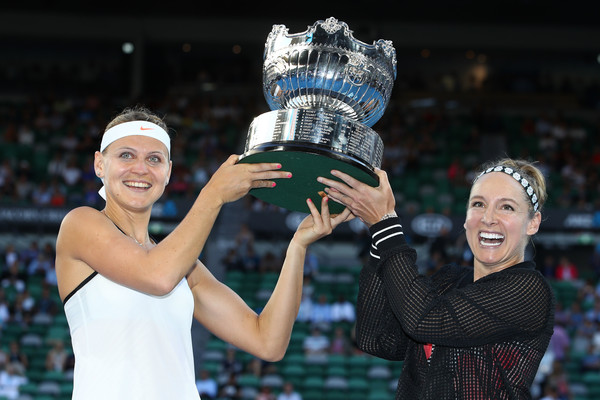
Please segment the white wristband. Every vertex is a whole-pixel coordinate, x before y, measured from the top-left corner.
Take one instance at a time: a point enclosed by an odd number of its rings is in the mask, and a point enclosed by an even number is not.
[[[381,221],[391,218],[397,217],[397,213],[394,211],[395,212],[388,213],[383,216],[380,220]]]

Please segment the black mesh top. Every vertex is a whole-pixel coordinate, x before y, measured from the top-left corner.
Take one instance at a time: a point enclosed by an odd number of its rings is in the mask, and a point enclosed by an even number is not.
[[[372,244],[370,260],[360,273],[357,309],[357,340],[359,348],[367,353],[386,359],[404,361],[395,399],[473,400],[494,399],[531,399],[530,388],[553,332],[554,316],[554,296],[551,287],[536,269],[534,262],[524,262],[484,277],[473,283],[473,269],[451,265],[444,267],[431,276],[419,275],[416,266],[416,251],[406,244],[399,218],[391,218],[371,226]],[[427,358],[424,344],[433,344],[431,356]]]

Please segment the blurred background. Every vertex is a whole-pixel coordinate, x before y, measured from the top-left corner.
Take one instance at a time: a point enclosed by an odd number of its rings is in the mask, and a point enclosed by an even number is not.
[[[61,220],[68,210],[81,205],[103,208],[91,162],[106,124],[125,107],[142,104],[164,116],[172,131],[173,176],[163,198],[154,207],[150,233],[158,239],[167,235],[184,215],[213,172],[232,153],[241,154],[252,118],[269,110],[262,92],[262,59],[265,41],[274,24],[284,24],[293,34],[331,16],[347,23],[357,39],[369,43],[379,39],[392,40],[397,54],[397,77],[389,106],[374,127],[385,143],[383,168],[389,173],[408,240],[419,252],[419,268],[429,274],[448,262],[471,264],[462,229],[470,181],[481,162],[503,156],[536,160],[547,178],[549,196],[541,229],[526,252],[554,287],[558,301],[555,334],[532,389],[535,399],[600,399],[600,139],[600,28],[596,3],[523,0],[491,2],[429,0],[420,2],[382,1],[366,4],[330,1],[326,5],[255,2],[243,5],[131,2],[112,8],[66,1],[38,1],[0,7],[0,399],[70,399],[73,361],[68,329],[56,287],[54,267],[55,238]],[[304,400],[348,399],[391,400],[401,365],[362,354],[352,343],[357,280],[369,239],[363,225],[352,221],[312,247],[305,270],[305,295],[286,358],[277,363],[266,363],[230,347],[195,323],[193,330],[197,376],[203,399],[275,399],[291,387]],[[250,195],[224,208],[201,256],[210,269],[259,312],[273,288],[287,242],[304,215],[265,204]]]

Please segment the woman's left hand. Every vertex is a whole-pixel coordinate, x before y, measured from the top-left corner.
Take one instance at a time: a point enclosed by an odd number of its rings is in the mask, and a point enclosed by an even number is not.
[[[339,214],[331,216],[329,212],[328,202],[329,200],[328,196],[324,196],[321,201],[321,214],[318,210],[314,203],[308,198],[307,203],[310,210],[311,214],[304,219],[298,227],[294,236],[294,240],[305,247],[319,239],[330,234],[337,226],[343,222],[351,220],[354,217],[347,208]]]

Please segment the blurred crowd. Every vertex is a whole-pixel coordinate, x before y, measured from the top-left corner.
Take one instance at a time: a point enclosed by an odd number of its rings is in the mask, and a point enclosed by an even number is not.
[[[456,196],[455,188],[467,188],[477,166],[491,154],[538,160],[549,182],[549,207],[600,211],[600,117],[599,82],[583,83],[577,76],[525,75],[517,73],[491,74],[484,80],[447,73],[428,76],[403,72],[400,68],[390,104],[381,120],[373,127],[385,143],[383,165],[398,196],[399,211],[418,212],[409,183],[416,179],[416,199],[427,194],[422,190],[429,184],[437,198]],[[62,68],[51,65],[0,66],[0,84],[5,90],[0,102],[0,206],[71,207],[82,205],[102,207],[97,191],[101,186],[91,164],[107,122],[125,107],[134,105],[120,89],[128,83],[119,69],[96,63],[83,63]],[[175,75],[181,80],[160,94],[150,90],[151,94],[134,100],[161,114],[171,129],[173,170],[165,198],[193,199],[229,154],[242,154],[248,126],[254,117],[268,110],[262,95],[255,95],[256,82],[249,82],[244,68],[231,63],[189,73],[166,71],[156,81]],[[5,247],[0,263],[0,396],[15,399],[28,381],[40,380],[40,370],[72,371],[73,359],[68,345],[63,340],[42,338],[42,342],[24,343],[25,333],[34,332],[40,326],[47,327],[62,316],[62,306],[57,296],[52,244],[32,243],[30,248]],[[596,248],[589,265],[575,265],[570,259],[547,259],[539,266],[559,293],[556,332],[536,382],[535,399],[567,400],[590,392],[583,377],[588,371],[600,375],[600,248]],[[306,333],[296,349],[316,364],[335,354],[356,355],[352,332],[354,314],[353,293],[331,297],[316,289],[324,276],[316,256],[308,255],[306,267],[306,285],[296,329]],[[271,384],[254,386],[254,400],[302,400],[297,384],[286,379],[276,365],[245,358],[233,348],[222,352],[218,369],[198,371],[198,387],[206,399],[241,399],[243,385],[237,380],[248,372],[258,378],[272,377]],[[281,255],[270,252],[259,253],[253,245],[252,233],[243,226],[234,246],[221,260],[228,270],[261,276],[279,271]],[[520,107],[512,103],[533,94],[569,98],[568,110],[532,103]],[[434,101],[437,93],[446,98],[485,95],[486,101]],[[430,270],[451,260],[452,252],[441,247]],[[229,84],[224,92],[203,90],[208,82],[214,85]],[[247,196],[249,209],[261,209],[269,206]],[[464,198],[452,198],[460,207],[438,209],[447,213],[464,207]],[[243,90],[252,85],[253,93]]]
[[[59,382],[68,381],[74,366],[74,362],[61,302],[58,296],[56,276],[54,265],[55,259],[53,243],[42,244],[34,240],[26,247],[20,248],[10,243],[2,250],[0,264],[0,395],[8,399],[18,399],[24,386],[35,383],[40,383],[53,374],[54,378],[61,377],[56,381],[48,382],[48,394],[60,394]]]
[[[418,177],[420,186],[442,178],[455,186],[466,186],[476,167],[491,155],[507,155],[537,160],[549,179],[551,192],[549,205],[583,209],[598,208],[600,145],[596,139],[600,123],[596,112],[600,105],[599,82],[586,82],[576,74],[554,75],[541,71],[536,75],[525,75],[510,71],[490,73],[478,82],[473,71],[461,75],[457,73],[421,74],[404,71],[400,68],[389,105],[382,118],[373,127],[385,144],[382,168],[386,170],[400,195],[407,179]],[[94,68],[86,62],[61,69],[57,66],[32,65],[17,69],[6,66],[0,69],[0,81],[7,84],[5,97],[0,98],[0,203],[60,207],[84,204],[98,206],[99,198],[96,192],[100,184],[93,171],[92,160],[107,122],[124,107],[134,105],[122,94],[110,96],[127,82],[120,73],[102,64]],[[164,116],[174,138],[172,148],[173,174],[165,196],[172,198],[193,198],[229,154],[243,152],[248,127],[253,118],[268,110],[265,100],[243,67],[230,63],[201,69],[191,76],[174,73],[165,77],[189,80],[173,82],[171,87],[158,94],[148,88],[149,95],[134,99]],[[544,95],[557,97],[556,105],[537,104]],[[223,90],[206,90],[208,83]],[[28,87],[37,87],[38,91],[22,91]],[[24,86],[15,86],[14,81],[21,81]]]
[[[493,137],[500,134],[507,154],[538,160],[550,183],[550,205],[590,210],[598,206],[600,158],[600,144],[594,139],[598,133],[598,121],[580,120],[564,117],[559,113],[516,116],[503,116],[496,111],[468,110],[466,115],[454,115],[441,108],[401,109],[393,104],[376,127],[385,144],[383,167],[388,173],[392,182],[419,177],[421,185],[442,178],[456,186],[466,186],[474,171],[482,161],[488,141],[490,146],[497,145]],[[100,98],[91,95],[85,98],[37,98],[22,104],[0,103],[0,143],[2,155],[0,166],[0,201],[5,204],[29,205],[55,207],[70,207],[81,204],[99,206],[97,193],[100,183],[93,171],[93,156],[106,123],[117,110],[115,104],[107,104]],[[165,195],[171,198],[193,198],[229,154],[242,153],[247,129],[255,108],[235,101],[223,102],[177,97],[148,105],[164,115],[174,134],[172,157],[174,165],[171,181]],[[396,190],[402,194],[401,187],[397,185]]]

